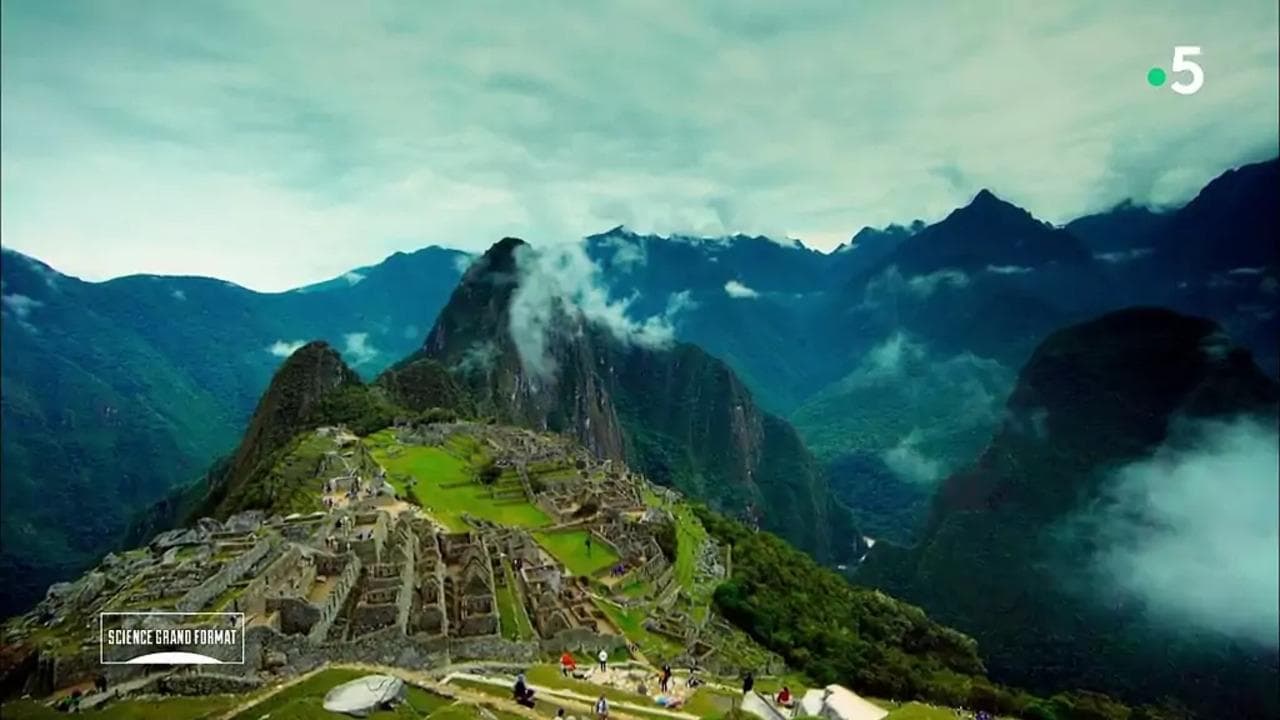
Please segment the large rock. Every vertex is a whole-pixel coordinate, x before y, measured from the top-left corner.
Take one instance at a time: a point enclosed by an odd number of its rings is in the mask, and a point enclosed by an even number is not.
[[[404,682],[398,678],[385,675],[369,675],[335,687],[326,694],[322,706],[326,711],[344,713],[356,717],[365,717],[377,709],[400,701],[403,697],[405,690]]]

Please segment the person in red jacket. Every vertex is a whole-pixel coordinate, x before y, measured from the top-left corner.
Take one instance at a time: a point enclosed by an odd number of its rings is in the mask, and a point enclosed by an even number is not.
[[[775,698],[778,705],[789,708],[794,705],[794,700],[789,689],[790,688],[784,685]]]

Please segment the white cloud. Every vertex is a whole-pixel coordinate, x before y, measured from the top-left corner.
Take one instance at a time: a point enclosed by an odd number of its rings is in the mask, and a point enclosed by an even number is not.
[[[546,378],[554,373],[556,365],[549,353],[550,335],[562,329],[560,324],[566,316],[574,321],[581,319],[602,326],[620,341],[648,347],[665,347],[675,338],[670,317],[680,308],[670,304],[666,313],[638,320],[629,317],[628,309],[635,298],[613,299],[604,284],[599,267],[588,257],[582,242],[549,244],[541,247],[526,245],[515,250],[520,285],[513,294],[509,315],[509,331],[525,369],[534,376]]]
[[[924,345],[911,341],[903,332],[897,332],[871,348],[867,353],[860,366],[864,378],[873,380],[901,374],[906,363],[917,363],[925,357]]]
[[[919,484],[933,484],[943,476],[943,465],[936,460],[927,457],[919,451],[918,446],[923,436],[919,430],[913,430],[895,446],[881,454],[882,458],[888,468],[901,478]]]
[[[354,286],[365,279],[365,276],[358,272],[354,271],[350,271],[342,275],[342,278],[347,281],[350,286]]]
[[[736,280],[730,280],[723,285],[726,293],[732,298],[745,299],[756,298],[760,295],[757,291]]]
[[[1144,601],[1151,612],[1172,622],[1212,629],[1244,641],[1275,648],[1280,630],[1280,522],[1276,510],[1280,502],[1278,437],[1274,423],[1242,419],[1228,423],[1210,422],[1180,427],[1171,441],[1157,450],[1152,456],[1119,469],[1110,480],[1107,502],[1080,521],[1096,532],[1095,540],[1103,545],[1095,570],[1103,580]]]
[[[379,353],[369,342],[369,334],[365,332],[347,333],[343,336],[344,342],[342,353],[352,365],[361,365],[373,361],[378,357]]]
[[[491,340],[474,344],[466,349],[454,369],[464,373],[485,372],[491,370],[499,352],[495,343]]]
[[[896,265],[891,265],[868,281],[863,292],[862,309],[874,309],[884,306],[894,307],[902,298],[921,300],[927,299],[940,290],[947,289],[956,290],[964,288],[971,282],[969,276],[961,270],[953,268],[946,268],[927,274],[904,277]]]
[[[25,319],[29,317],[32,309],[42,306],[43,302],[24,295],[15,293],[0,295],[0,302],[5,310],[10,311],[17,319]]]
[[[175,289],[171,291],[171,295],[175,300],[184,301],[187,299],[184,291],[180,289]]]
[[[1116,264],[1128,262],[1151,255],[1155,251],[1151,248],[1136,248],[1120,251],[1102,252],[1094,253],[1094,258],[1109,263]]]
[[[623,231],[610,233],[593,241],[598,247],[609,248],[613,250],[613,254],[608,257],[609,270],[619,272],[628,272],[644,266],[650,259],[645,247],[648,238],[622,230]]]
[[[476,256],[469,253],[462,253],[454,257],[454,267],[459,274],[464,274],[470,266]]]
[[[267,348],[267,352],[277,357],[286,358],[293,354],[297,350],[306,344],[305,341],[299,340],[292,341],[278,340]]]
[[[922,299],[929,297],[940,288],[960,289],[966,287],[969,283],[969,276],[961,270],[951,268],[936,271],[928,274],[913,276],[907,280],[907,287],[913,294]]]
[[[991,273],[1005,275],[1025,274],[1032,272],[1034,268],[1025,266],[1009,265],[988,265],[986,269]]]
[[[284,1],[197,8],[189,3],[163,3],[143,15],[123,5],[76,4],[54,18],[33,3],[4,4],[1,234],[9,244],[91,280],[131,273],[212,274],[264,291],[303,286],[434,240],[477,251],[510,233],[541,242],[578,237],[622,221],[641,231],[800,237],[817,248],[832,248],[857,228],[914,218],[939,219],[985,185],[1056,224],[1130,197],[1141,203],[1182,202],[1229,165],[1275,154],[1277,146],[1277,10],[1274,2],[1175,3],[1155,13],[1143,2],[1019,3],[997,18],[956,3],[918,8],[906,3],[815,3],[802,7],[661,1],[617,4],[513,5],[497,13],[475,4],[365,8]],[[1145,69],[1169,64],[1173,39],[1192,37],[1205,48],[1206,85],[1193,99],[1145,85]],[[1129,42],[1134,27],[1169,44]],[[855,151],[858,162],[833,162],[833,148]],[[921,23],[948,32],[921,44]],[[698,63],[687,62],[689,47],[703,48]]]

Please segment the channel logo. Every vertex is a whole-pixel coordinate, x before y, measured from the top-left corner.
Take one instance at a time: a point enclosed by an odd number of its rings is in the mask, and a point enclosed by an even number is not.
[[[101,664],[172,665],[243,664],[245,660],[244,627],[244,614],[235,612],[103,612],[99,614],[100,628],[100,660]]]

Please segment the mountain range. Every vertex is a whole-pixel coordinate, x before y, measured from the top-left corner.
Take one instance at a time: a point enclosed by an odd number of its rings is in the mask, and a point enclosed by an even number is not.
[[[600,453],[625,459],[728,510],[748,513],[833,563],[863,549],[861,534],[908,543],[917,537],[936,483],[978,455],[1000,423],[1018,371],[1042,338],[1059,328],[1128,304],[1158,305],[1213,318],[1275,377],[1277,254],[1271,199],[1279,185],[1275,160],[1226,172],[1183,208],[1157,211],[1126,205],[1054,228],[987,191],[938,222],[862,230],[832,254],[765,237],[657,237],[615,228],[548,257],[542,274],[575,279],[548,303],[530,302],[513,324],[508,296],[487,260],[462,276],[470,257],[433,247],[288,293],[262,294],[209,278],[134,276],[101,283],[84,283],[14,251],[3,254],[3,411],[4,433],[3,541],[4,611],[28,606],[48,583],[77,571],[106,549],[101,538],[120,537],[138,511],[201,476],[215,459],[230,452],[280,360],[307,340],[324,339],[366,380],[407,358],[465,370],[459,380],[493,416],[574,432]],[[570,297],[614,329],[583,328],[516,340],[503,327],[556,327],[556,297]],[[841,542],[792,528],[826,523],[844,505],[853,511]],[[573,376],[571,383],[540,383],[536,364],[546,361]],[[499,243],[516,272],[517,244]],[[763,473],[797,478],[771,488]],[[408,365],[403,363],[379,382],[385,389]],[[83,505],[95,508],[92,519],[75,514]],[[787,467],[764,468],[780,455]]]
[[[981,640],[994,676],[1033,688],[1082,686],[1149,703],[1174,694],[1211,717],[1273,717],[1280,709],[1274,689],[1279,681],[1273,598],[1267,599],[1267,516],[1274,522],[1277,415],[1280,386],[1258,368],[1247,350],[1232,345],[1215,322],[1156,308],[1131,308],[1057,331],[1040,344],[1020,373],[999,429],[976,461],[943,480],[933,500],[921,541],[909,548],[877,543],[857,572],[855,581],[880,587]],[[1235,507],[1259,506],[1256,521],[1223,512],[1203,499],[1204,493],[1226,493],[1240,499]],[[1209,585],[1248,588],[1253,577],[1264,594],[1214,598]]]

